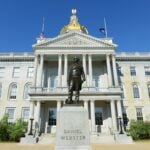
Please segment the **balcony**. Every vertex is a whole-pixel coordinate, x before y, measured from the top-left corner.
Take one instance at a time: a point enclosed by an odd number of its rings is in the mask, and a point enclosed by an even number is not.
[[[30,90],[29,94],[34,95],[32,94],[36,95],[34,94],[41,94],[39,95],[44,94],[67,94],[68,92],[68,88],[66,87],[59,87],[51,88],[35,87],[31,87]],[[113,93],[119,93],[120,95],[121,91],[120,87],[112,87],[106,88],[90,87],[82,87],[81,94],[89,93],[94,94],[94,93],[96,94],[100,93],[98,94],[102,93],[100,94],[104,93],[102,94]]]

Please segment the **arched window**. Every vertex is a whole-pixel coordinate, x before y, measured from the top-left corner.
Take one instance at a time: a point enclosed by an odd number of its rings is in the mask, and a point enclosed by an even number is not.
[[[29,100],[29,95],[31,84],[29,83],[27,83],[24,88],[24,98],[25,100]]]
[[[137,84],[133,84],[133,94],[134,98],[140,98],[140,95],[139,88]]]
[[[14,83],[10,85],[9,95],[9,99],[15,100],[17,96],[17,85],[18,84]]]
[[[148,94],[150,98],[150,82],[147,86],[148,90]]]

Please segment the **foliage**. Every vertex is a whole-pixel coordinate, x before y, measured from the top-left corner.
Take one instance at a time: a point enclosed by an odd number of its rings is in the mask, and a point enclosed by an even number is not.
[[[14,123],[9,123],[8,120],[8,115],[4,115],[4,116],[0,121],[0,141],[19,141],[19,140],[23,135],[24,137],[24,134],[27,128],[27,123],[25,122],[21,119],[18,120]]]
[[[24,134],[27,128],[27,123],[25,122],[21,119],[18,120],[13,124],[12,125],[9,129],[9,139],[12,141],[17,141],[18,142],[23,135],[24,137]]]
[[[136,121],[131,121],[130,126],[128,132],[130,134],[134,140],[145,139],[150,139],[150,122]]]
[[[0,141],[5,141],[9,140],[9,128],[10,126],[8,122],[8,115],[4,115],[2,119],[0,121]]]

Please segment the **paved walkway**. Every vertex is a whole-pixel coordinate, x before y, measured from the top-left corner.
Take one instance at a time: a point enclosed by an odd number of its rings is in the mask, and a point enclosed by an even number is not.
[[[100,145],[92,145],[92,150],[150,150],[150,139],[149,141],[143,142],[137,142],[134,144],[124,145],[122,144],[118,145],[120,144],[105,145],[107,144],[103,145],[102,144]],[[52,145],[44,145],[40,144],[32,145],[23,145],[16,143],[0,143],[0,150],[54,150],[54,146]]]

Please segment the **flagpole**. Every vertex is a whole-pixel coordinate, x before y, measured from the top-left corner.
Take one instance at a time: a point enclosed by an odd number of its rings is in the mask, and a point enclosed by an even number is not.
[[[43,17],[42,29],[42,33],[44,33],[44,28],[45,18]]]
[[[104,16],[104,21],[105,33],[106,39],[107,37],[107,31],[106,20]]]

